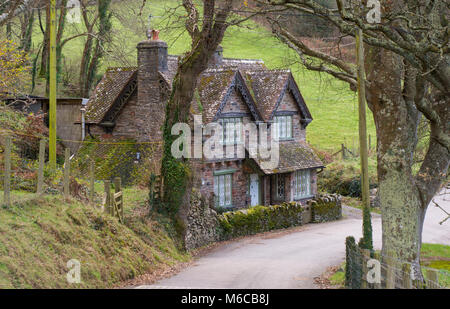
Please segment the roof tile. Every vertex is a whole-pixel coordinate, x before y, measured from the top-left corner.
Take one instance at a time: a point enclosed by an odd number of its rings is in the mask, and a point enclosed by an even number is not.
[[[261,169],[265,174],[271,174],[292,172],[297,170],[323,167],[324,165],[318,157],[310,146],[306,142],[292,141],[287,142],[280,142],[279,147],[279,162],[277,168],[271,169],[266,168],[266,165],[259,159],[255,160]]]
[[[126,86],[137,69],[138,68],[132,67],[127,68],[109,68],[95,89],[86,107],[86,123],[99,123],[101,121],[125,86]]]

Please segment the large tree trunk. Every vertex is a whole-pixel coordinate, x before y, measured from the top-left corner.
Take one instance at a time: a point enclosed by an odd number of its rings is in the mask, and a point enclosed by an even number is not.
[[[383,49],[368,46],[366,53],[367,58],[366,69],[370,83],[367,89],[367,97],[369,106],[373,113],[377,134],[377,167],[382,219],[382,254],[392,256],[396,260],[413,263],[418,280],[422,279],[419,264],[423,226],[427,206],[439,188],[442,180],[434,175],[445,175],[449,162],[447,149],[433,139],[433,129],[431,135],[430,144],[426,157],[417,176],[412,173],[413,156],[417,143],[417,131],[421,115],[413,101],[423,99],[425,93],[420,86],[422,82],[420,74],[402,61],[401,57]],[[448,113],[447,109],[448,99],[440,103],[442,113]]]
[[[171,129],[174,124],[179,122],[192,124],[190,109],[190,105],[193,99],[194,91],[197,86],[197,80],[201,73],[206,69],[208,62],[221,40],[221,38],[210,43],[199,44],[184,58],[179,66],[178,71],[174,79],[172,93],[166,108],[166,119],[163,130],[164,144],[164,151],[162,160],[161,173],[163,177],[164,185],[164,203],[162,211],[174,215],[177,221],[182,235],[184,228],[184,223],[190,204],[190,195],[196,178],[196,169],[192,167],[190,160],[186,159],[181,160],[173,158],[171,151],[171,145],[178,136],[171,135]]]
[[[207,67],[209,61],[221,42],[228,26],[226,20],[232,8],[232,1],[228,0],[216,6],[216,1],[203,0],[203,18],[201,32],[198,12],[192,0],[184,0],[183,5],[188,13],[188,17],[186,21],[186,28],[192,39],[192,48],[181,61],[172,85],[172,93],[166,108],[166,117],[163,129],[164,146],[161,168],[161,172],[163,184],[163,203],[159,210],[172,216],[176,221],[179,234],[184,240],[187,215],[190,207],[190,197],[194,184],[197,179],[195,164],[188,159],[176,159],[172,156],[171,149],[172,144],[178,136],[172,136],[171,131],[172,127],[176,122],[192,123],[190,109],[199,76]]]

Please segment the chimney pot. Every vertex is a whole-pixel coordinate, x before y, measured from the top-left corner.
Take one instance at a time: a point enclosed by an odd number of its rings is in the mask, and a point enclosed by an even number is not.
[[[152,30],[152,40],[159,40],[159,32],[161,31],[157,30]]]

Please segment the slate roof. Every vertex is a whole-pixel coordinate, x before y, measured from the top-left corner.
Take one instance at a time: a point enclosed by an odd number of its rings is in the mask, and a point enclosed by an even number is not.
[[[221,63],[210,67],[202,73],[199,79],[192,104],[192,113],[202,113],[204,122],[207,123],[215,120],[232,85],[240,82],[244,85],[240,89],[246,96],[247,103],[252,109],[256,120],[270,121],[276,108],[287,89],[293,92],[301,112],[307,123],[311,122],[311,115],[305,103],[289,70],[270,70],[266,68],[263,61],[259,60],[223,58]],[[87,105],[86,118],[87,123],[100,123],[124,89],[137,75],[137,67],[108,69],[96,88]],[[280,143],[279,154],[280,154],[278,167],[274,169],[266,168],[263,162],[255,160],[265,174],[285,173],[303,169],[323,167],[323,164],[306,142],[285,141]],[[161,77],[165,80],[170,89],[177,70],[179,57],[168,55],[168,70],[160,73]]]
[[[246,82],[248,88],[253,90],[254,99],[257,104],[258,109],[263,117],[263,121],[270,121],[272,114],[281,98],[281,95],[285,90],[288,80],[291,75],[290,71],[286,70],[255,70],[251,71],[249,70],[243,72],[243,76]]]
[[[121,92],[131,79],[136,72],[137,68],[130,67],[128,68],[109,68],[95,89],[86,107],[86,123],[99,123],[101,121]]]
[[[208,70],[203,73],[198,83],[196,93],[194,96],[194,106],[196,111],[203,114],[203,121],[206,123],[212,122],[224,99],[236,74],[234,70],[229,69],[227,70]]]
[[[262,171],[266,174],[272,174],[292,172],[297,170],[304,169],[310,169],[324,167],[322,162],[306,142],[292,141],[279,142],[279,163],[276,169],[269,168],[259,159],[254,159]]]

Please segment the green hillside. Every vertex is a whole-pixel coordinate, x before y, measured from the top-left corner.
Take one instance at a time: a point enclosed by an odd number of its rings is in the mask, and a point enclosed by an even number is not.
[[[347,84],[335,80],[324,74],[308,71],[298,63],[298,57],[285,45],[272,36],[270,31],[252,22],[248,22],[238,27],[229,28],[222,44],[225,57],[262,59],[269,68],[291,68],[306,102],[310,109],[314,119],[308,128],[307,138],[310,143],[319,148],[335,152],[341,143],[345,143],[350,147],[357,144],[358,133],[357,122],[358,118],[357,109],[357,98],[355,93],[350,91]],[[169,43],[169,54],[181,54],[189,48],[190,44],[189,38],[182,24],[168,27],[167,11],[169,7],[176,7],[180,3],[174,0],[166,1],[159,0],[148,1],[141,17],[137,15],[142,1],[132,0],[113,4],[114,19],[113,24],[114,40],[113,45],[108,49],[106,57],[103,62],[101,72],[109,66],[127,66],[136,64],[136,46],[138,42],[144,39],[150,13],[155,16],[152,20],[153,26],[161,30],[160,37]],[[77,70],[83,48],[84,37],[80,37],[69,42],[63,49],[66,64]],[[82,32],[83,24],[67,24],[65,36],[69,37]],[[368,130],[372,137],[372,144],[375,145],[375,131],[372,116],[368,114]],[[35,27],[34,44],[43,40],[39,27]],[[176,14],[185,14],[181,7]]]

